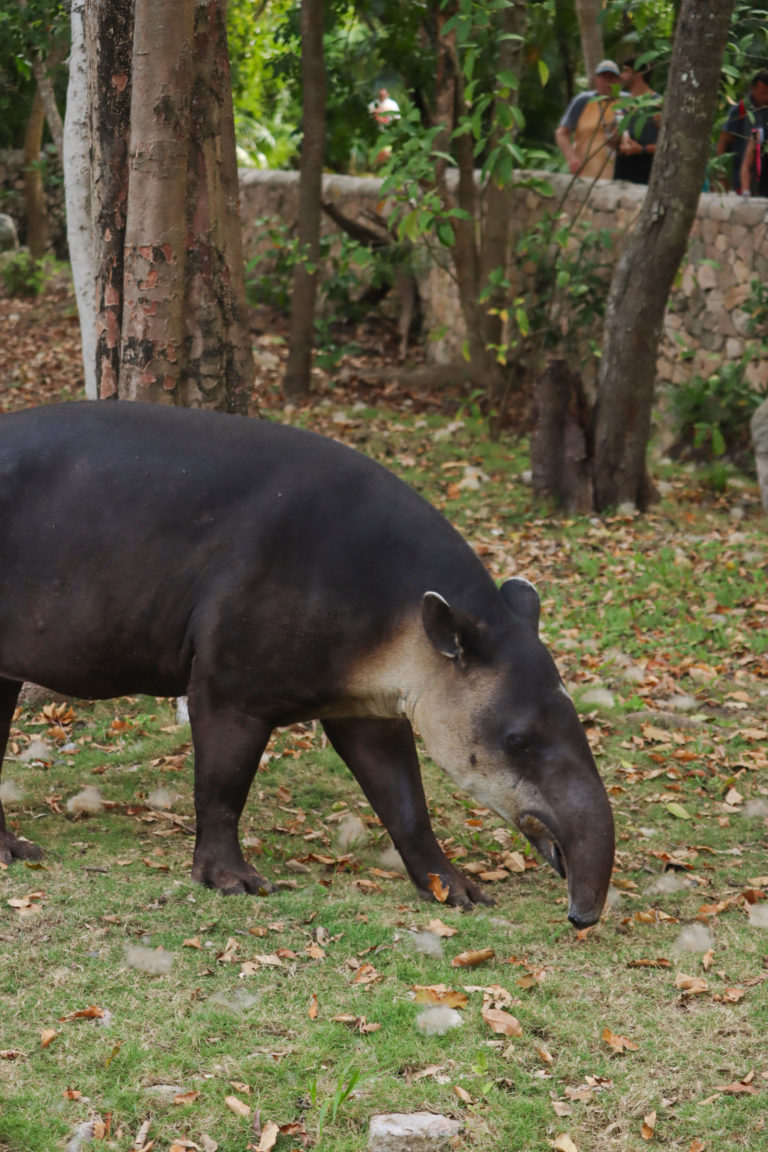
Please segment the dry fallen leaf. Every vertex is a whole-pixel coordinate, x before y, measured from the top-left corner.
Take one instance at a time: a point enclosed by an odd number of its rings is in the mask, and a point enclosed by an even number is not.
[[[263,1127],[261,1133],[258,1145],[256,1145],[256,1152],[270,1152],[274,1147],[280,1132],[279,1126],[272,1121],[268,1121]]]
[[[241,1117],[246,1118],[250,1116],[251,1110],[248,1105],[235,1096],[230,1095],[225,1098],[225,1103],[232,1112]]]
[[[644,1117],[641,1129],[642,1138],[646,1140],[651,1140],[654,1136],[657,1114],[655,1110]]]
[[[415,993],[414,1002],[428,1004],[446,1006],[456,1008],[465,1008],[468,1002],[467,994],[442,985],[426,986],[413,985]]]
[[[458,955],[451,960],[451,967],[473,967],[493,959],[495,956],[493,949],[487,948],[486,949],[466,951]]]
[[[675,987],[688,995],[697,995],[702,994],[707,991],[708,986],[706,980],[700,977],[687,975],[683,973],[678,973],[675,980]]]
[[[553,1149],[557,1152],[578,1152],[578,1148],[568,1134],[563,1133],[557,1136],[552,1144]]]
[[[472,1104],[472,1096],[462,1087],[457,1085],[453,1087],[453,1091],[459,1100],[467,1104]]]
[[[450,887],[444,883],[438,874],[428,873],[428,887],[438,902],[445,903],[450,895]]]
[[[751,1072],[739,1082],[733,1082],[724,1086],[717,1086],[715,1091],[727,1094],[757,1094],[759,1091],[751,1082],[755,1073]]]
[[[365,1016],[356,1016],[352,1014],[341,1014],[331,1018],[332,1022],[339,1022],[350,1026],[361,1034],[368,1034],[377,1031],[381,1028],[381,1024],[374,1022],[368,1022]]]
[[[622,1053],[626,1051],[637,1051],[639,1046],[624,1036],[615,1034],[607,1027],[605,1027],[602,1034],[603,1041],[617,1053]]]
[[[517,1018],[504,1010],[491,1008],[484,1008],[482,1011],[483,1018],[492,1030],[496,1033],[508,1036],[521,1037],[524,1033],[521,1025]]]
[[[83,1018],[88,1019],[103,1018],[105,1014],[104,1010],[96,1006],[91,1006],[85,1009],[72,1012],[59,1018],[60,1022],[67,1022],[75,1019],[79,1019]]]
[[[44,1048],[48,1048],[52,1042],[59,1034],[58,1030],[50,1029],[43,1029],[41,1032],[41,1046]]]
[[[185,1092],[176,1094],[173,1098],[172,1103],[178,1105],[186,1105],[192,1103],[199,1098],[200,1092],[196,1090],[192,1090]]]
[[[312,993],[308,1010],[308,1015],[311,1020],[317,1019],[319,1012],[318,998],[316,993]]]
[[[439,937],[449,938],[457,934],[458,929],[452,927],[447,925],[438,919],[431,919],[428,924],[426,930]]]

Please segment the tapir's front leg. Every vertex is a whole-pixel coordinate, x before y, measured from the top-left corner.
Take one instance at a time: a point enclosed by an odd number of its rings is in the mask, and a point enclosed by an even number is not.
[[[430,887],[430,875],[437,876],[449,889],[447,904],[465,907],[478,903],[493,903],[480,887],[459,872],[449,861],[442,850],[431,826],[412,729],[408,720],[384,719],[323,720],[323,725],[333,746],[358,780],[374,810],[388,831],[422,897],[433,900],[434,895]]]
[[[273,889],[271,883],[262,877],[244,859],[239,841],[238,826],[248,793],[271,730],[266,722],[246,716],[225,703],[214,707],[206,690],[193,684],[189,694],[189,710],[195,757],[195,780],[196,838],[192,874],[194,880],[228,894],[249,893],[265,895]]]
[[[0,801],[0,863],[7,865],[14,859],[39,859],[42,855],[42,851],[37,845],[15,836],[7,830],[4,810]],[[0,767],[4,757],[10,732],[11,725],[20,690],[22,686],[21,682],[0,678]]]

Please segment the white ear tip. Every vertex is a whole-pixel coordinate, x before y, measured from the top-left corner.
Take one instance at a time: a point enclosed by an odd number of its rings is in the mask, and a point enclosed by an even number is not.
[[[439,601],[447,607],[449,606],[447,601],[441,594],[433,590],[429,590],[424,593],[424,599],[429,598],[433,598]]]

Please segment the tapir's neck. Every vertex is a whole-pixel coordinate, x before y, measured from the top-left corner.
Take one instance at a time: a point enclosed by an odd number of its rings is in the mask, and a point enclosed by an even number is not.
[[[434,655],[419,620],[412,622],[406,621],[386,640],[353,667],[347,680],[345,693],[356,715],[389,718],[406,718],[413,723],[418,703],[430,675],[434,675]]]

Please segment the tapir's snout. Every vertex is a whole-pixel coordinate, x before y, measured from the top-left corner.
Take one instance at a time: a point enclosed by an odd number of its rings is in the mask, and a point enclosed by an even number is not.
[[[553,870],[568,881],[569,904],[568,919],[578,929],[589,927],[599,920],[605,904],[614,863],[615,839],[612,811],[602,783],[595,772],[593,785],[580,798],[581,802],[561,807],[559,820],[550,810],[544,811],[541,807],[523,812],[517,821],[519,829]]]

